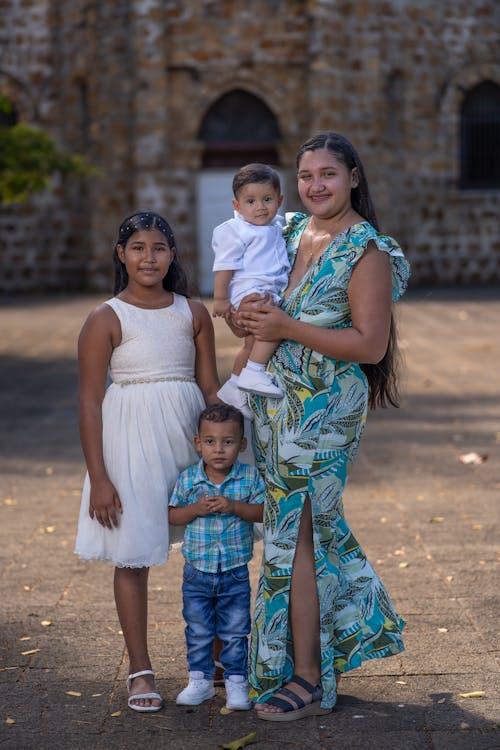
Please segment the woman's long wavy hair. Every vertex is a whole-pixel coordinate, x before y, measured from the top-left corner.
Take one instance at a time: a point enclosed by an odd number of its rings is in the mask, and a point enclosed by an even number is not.
[[[188,284],[186,274],[179,261],[174,234],[168,222],[159,215],[153,212],[137,212],[126,218],[120,226],[117,241],[114,247],[113,258],[115,270],[114,293],[116,295],[127,287],[129,278],[125,265],[119,258],[117,250],[118,245],[124,248],[132,235],[138,231],[158,229],[165,237],[170,248],[176,252],[166,275],[163,280],[163,287],[168,291],[188,296]]]
[[[326,131],[313,136],[300,147],[297,155],[296,164],[298,169],[305,152],[326,149],[342,163],[349,170],[356,168],[358,175],[358,186],[351,188],[351,204],[354,210],[379,231],[379,225],[369,189],[363,165],[356,151],[350,142],[341,134],[331,131]],[[369,406],[372,410],[377,407],[399,406],[399,370],[400,358],[397,343],[397,334],[393,311],[391,311],[390,329],[387,349],[383,358],[376,364],[360,363],[368,381],[369,391]]]

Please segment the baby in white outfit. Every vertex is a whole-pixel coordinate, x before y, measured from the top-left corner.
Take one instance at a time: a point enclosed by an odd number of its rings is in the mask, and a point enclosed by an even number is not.
[[[290,267],[285,243],[282,236],[284,220],[277,212],[283,200],[279,176],[275,170],[264,164],[250,164],[238,170],[233,179],[233,186],[235,217],[214,228],[212,244],[215,256],[213,270],[215,275],[213,315],[225,317],[237,308],[244,297],[254,292],[270,295],[275,303],[279,304],[280,295],[287,286]],[[238,407],[250,419],[252,414],[248,407],[245,392],[250,392],[269,397],[282,398],[283,392],[273,382],[265,368],[279,341],[257,341],[251,336],[246,336],[244,348],[236,356],[231,377],[218,392],[218,396],[224,401]]]

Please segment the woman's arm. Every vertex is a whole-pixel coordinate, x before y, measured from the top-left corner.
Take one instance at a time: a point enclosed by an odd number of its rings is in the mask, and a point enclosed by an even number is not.
[[[384,252],[379,251],[371,241],[365,252],[354,268],[349,284],[348,290],[352,321],[352,327],[341,329],[326,329],[292,318],[279,308],[265,303],[260,309],[252,309],[252,305],[244,304],[240,305],[237,320],[259,340],[271,340],[286,339],[295,341],[326,356],[340,360],[365,363],[378,363],[383,357],[387,348],[390,327],[391,309],[391,273],[389,256]]]
[[[111,528],[118,525],[117,513],[123,510],[116,490],[110,481],[104,464],[102,434],[102,403],[104,398],[109,361],[114,347],[119,343],[121,335],[119,322],[115,314],[108,305],[102,305],[89,315],[81,330],[78,343],[79,383],[79,422],[81,443],[87,466],[91,486],[89,514],[102,525]]]
[[[203,394],[207,405],[218,402],[217,392],[220,387],[216,364],[214,328],[209,314],[205,306],[200,301],[188,300],[193,316],[194,342],[196,347],[195,378]]]

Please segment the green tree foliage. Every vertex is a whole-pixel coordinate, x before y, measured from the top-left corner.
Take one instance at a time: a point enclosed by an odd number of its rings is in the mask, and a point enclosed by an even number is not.
[[[6,125],[0,123],[0,204],[5,205],[25,201],[33,194],[44,190],[55,173],[84,176],[91,171],[83,157],[71,153],[61,147],[41,129],[21,123]],[[0,120],[7,120],[13,106],[4,96],[0,95]]]

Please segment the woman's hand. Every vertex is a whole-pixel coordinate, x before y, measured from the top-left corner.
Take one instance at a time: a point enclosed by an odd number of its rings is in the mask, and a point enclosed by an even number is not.
[[[107,478],[97,482],[91,480],[91,486],[89,510],[89,514],[91,518],[96,520],[104,527],[111,529],[118,526],[118,518],[117,513],[122,513],[123,511],[120,499],[116,490],[112,483]]]
[[[269,341],[277,341],[292,338],[290,331],[292,318],[279,307],[269,301],[261,300],[249,300],[248,302],[242,301],[236,315],[236,321],[258,340]]]

